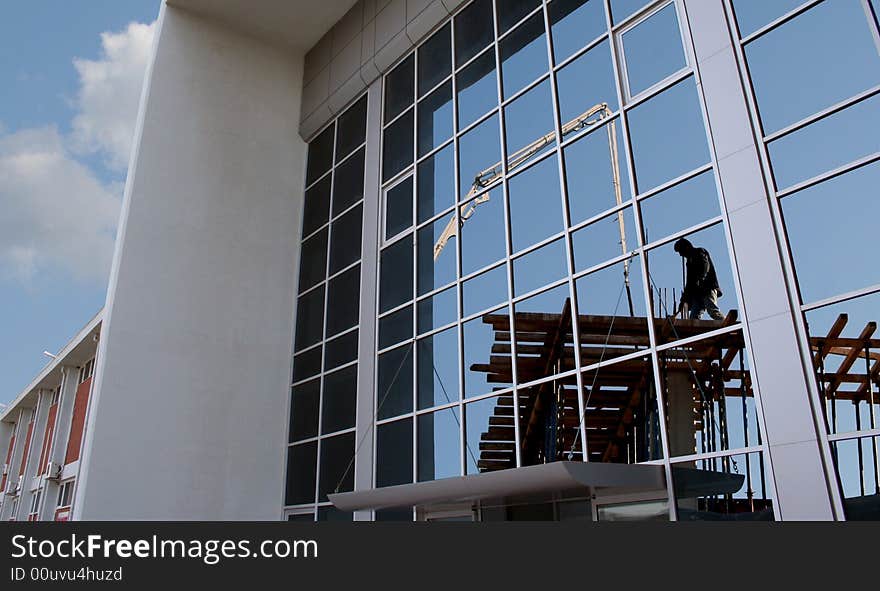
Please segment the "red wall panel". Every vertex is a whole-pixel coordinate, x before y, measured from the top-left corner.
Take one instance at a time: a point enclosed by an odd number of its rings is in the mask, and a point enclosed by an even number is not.
[[[80,449],[81,445],[92,378],[88,378],[77,387],[71,424],[70,436],[68,440],[65,459],[65,464],[69,464],[79,459]]]
[[[44,434],[37,474],[44,474],[46,470],[54,434],[58,405],[56,402],[50,406],[47,421],[46,429]]]

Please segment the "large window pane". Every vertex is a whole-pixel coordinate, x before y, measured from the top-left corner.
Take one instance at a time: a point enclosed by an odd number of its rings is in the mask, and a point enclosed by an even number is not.
[[[327,309],[327,336],[332,336],[358,324],[360,296],[360,264],[332,279],[329,283]]]
[[[707,163],[710,159],[704,124],[695,85],[691,77],[634,108],[628,115],[638,191],[642,193]]]
[[[843,497],[844,510],[847,521],[880,521],[880,472],[878,472],[878,457],[880,457],[880,437],[871,437],[833,442],[832,446],[835,465]]]
[[[713,330],[732,323],[738,319],[736,292],[728,252],[728,248],[723,226],[718,224],[685,237],[694,250],[685,257],[675,251],[675,243],[670,243],[650,251],[648,257],[649,281],[653,311],[658,320],[657,337],[659,343],[685,338]],[[684,308],[679,308],[682,298],[682,290],[687,287]],[[713,289],[714,281],[710,269],[714,270],[718,289]]]
[[[636,352],[649,346],[649,335],[644,303],[644,291],[642,281],[641,262],[638,256],[589,274],[577,280],[576,285],[582,365],[588,365]]]
[[[413,385],[413,357],[412,352],[413,346],[411,343],[378,356],[378,364],[377,415],[379,419],[389,418],[412,411],[413,401],[412,391]]]
[[[749,44],[745,49],[765,133],[771,133],[875,85],[880,81],[880,58],[860,0],[827,0]]]
[[[590,462],[635,463],[663,459],[663,454],[658,407],[653,368],[650,356],[628,360],[583,372],[582,377],[585,414],[584,425],[587,432],[587,448]],[[591,340],[586,347],[582,342],[582,354],[594,363],[600,356],[593,353],[600,345]],[[603,321],[589,329],[599,331],[608,323]],[[581,332],[585,330],[585,321],[581,319]]]
[[[467,475],[516,467],[513,406],[511,394],[505,397],[498,397],[481,400],[465,406],[466,461]]]
[[[463,295],[463,314],[467,316],[484,310],[499,304],[507,299],[507,274],[505,265],[501,265],[465,282],[462,287]]]
[[[412,226],[413,206],[413,182],[412,177],[408,177],[387,191],[385,202],[385,238],[389,239]]]
[[[419,409],[452,403],[459,400],[458,330],[454,327],[445,331],[420,339],[417,345],[417,396]]]
[[[413,447],[412,418],[385,424],[377,426],[376,477],[376,486],[380,487],[411,483],[413,479]]]
[[[466,276],[504,257],[506,253],[504,219],[503,193],[499,184],[493,191],[481,195],[461,206],[460,218],[466,218],[459,229],[462,257],[461,269],[462,275]]]
[[[461,475],[460,458],[460,420],[458,408],[450,408],[433,413],[419,416],[417,425],[418,433],[418,481],[427,481]]]
[[[359,205],[332,223],[330,250],[330,274],[338,272],[360,259],[361,253],[362,205]]]
[[[522,384],[532,382],[575,368],[572,329],[573,308],[571,304],[569,287],[567,283],[516,303],[514,307],[514,322],[517,338],[517,383]],[[560,336],[558,347],[549,346],[548,342],[555,342],[557,332]]]
[[[366,133],[367,99],[366,94],[356,103],[340,116],[337,123],[338,127],[336,146],[336,161],[338,162],[359,146],[365,141]]]
[[[418,93],[420,97],[438,84],[450,74],[452,65],[451,38],[451,25],[448,23],[434,34],[418,48]]]
[[[453,119],[452,86],[451,82],[447,82],[418,103],[418,156],[422,156],[441,144],[453,135]]]
[[[580,223],[631,199],[631,191],[625,155],[622,129],[618,118],[604,126],[591,132],[586,136],[567,146],[564,151],[564,158],[566,169],[566,181],[570,219],[572,224]],[[613,160],[615,141],[617,158]],[[619,185],[619,204],[618,197],[616,181]]]
[[[564,238],[553,242],[518,258],[513,261],[515,296],[520,296],[563,278],[567,275],[568,269],[566,262],[566,251]]]
[[[548,6],[555,59],[556,63],[560,63],[568,57],[606,31],[605,11],[601,0],[553,0]]]
[[[453,287],[430,297],[419,301],[417,307],[417,329],[420,334],[449,324],[456,321],[458,317],[457,306],[457,289]]]
[[[413,335],[413,313],[412,306],[408,306],[391,314],[383,317],[379,321],[379,349],[383,349],[405,340],[411,339]]]
[[[391,309],[412,299],[413,265],[413,242],[411,234],[382,251],[380,258],[380,313]]]
[[[329,494],[354,490],[354,465],[352,461],[354,457],[354,433],[348,433],[321,440],[321,476],[318,493],[318,502],[326,501]]]
[[[499,388],[512,386],[511,359],[508,345],[507,351],[498,350],[492,351],[495,340],[495,327],[510,329],[509,316],[505,308],[474,319],[463,324],[464,377],[465,397],[469,398],[489,393]],[[495,371],[488,371],[491,367]]]
[[[618,101],[609,44],[604,41],[557,72],[557,82],[560,105],[560,116],[562,125],[579,117],[595,106],[606,103],[611,111],[618,110]]]
[[[599,220],[579,230],[572,235],[572,240],[576,271],[582,271],[629,252],[638,247],[638,241],[632,217],[631,208],[627,208]]]
[[[565,223],[562,208],[557,157],[553,156],[546,159],[511,179],[508,190],[513,251],[517,252],[540,241],[562,232]]]
[[[538,140],[547,134],[554,132],[553,105],[550,90],[550,83],[549,79],[541,83],[518,98],[504,109],[505,117],[507,156],[512,162],[516,152]],[[545,151],[555,145],[555,141],[548,142],[546,147],[537,153]]]
[[[686,62],[674,3],[668,5],[621,35],[629,86],[630,96],[636,95],[685,67]]]
[[[679,521],[774,521],[773,511],[774,499],[772,484],[769,479],[768,465],[760,452],[714,458],[676,464],[671,467]]]
[[[611,0],[610,5],[611,6],[612,22],[616,24],[620,23],[643,7],[647,5],[650,0]]]
[[[315,344],[322,339],[324,319],[324,287],[321,286],[300,297],[297,304],[295,350],[300,350]]]
[[[783,189],[863,157],[880,151],[880,96],[875,96],[843,111],[821,120],[769,144],[770,157],[773,165],[773,172],[778,189]]]
[[[459,141],[460,193],[460,199],[465,199],[474,186],[475,178],[485,170],[490,169],[500,163],[501,155],[498,119],[497,114],[490,117],[462,136]]]
[[[287,465],[287,478],[285,500],[285,505],[312,503],[315,501],[317,442],[313,442],[305,444],[297,445],[288,448]]]
[[[454,164],[454,146],[450,144],[423,161],[417,167],[417,222],[420,223],[451,207],[455,201],[456,188]]]
[[[465,128],[495,107],[498,102],[497,75],[494,49],[490,49],[457,74],[458,128],[460,130]]]
[[[330,169],[333,162],[333,153],[334,145],[335,127],[332,123],[322,133],[309,143],[306,176],[306,185],[310,185]]]
[[[412,109],[385,130],[383,142],[383,181],[390,179],[413,162],[413,112]]]
[[[880,202],[876,197],[877,188],[880,184],[880,164],[874,163],[784,198],[781,202],[802,299],[806,303],[880,283],[880,268],[876,263],[872,238],[876,235],[876,221],[880,212]]]
[[[645,242],[650,243],[720,215],[720,205],[713,171],[707,171],[687,181],[642,201],[640,205]]]
[[[385,92],[384,121],[390,121],[414,102],[414,55],[410,55],[385,78]]]
[[[364,188],[364,150],[363,148],[338,166],[334,174],[333,207],[333,217],[338,215],[363,198]]]
[[[330,202],[331,176],[328,175],[323,179],[305,192],[302,235],[304,237],[308,236],[322,226],[327,223],[329,216]]]
[[[543,14],[539,12],[501,41],[500,46],[503,91],[505,99],[510,97],[529,83],[533,81],[548,70],[547,50]]]
[[[322,348],[319,346],[294,356],[292,382],[298,382],[318,374],[321,370],[322,354]]]
[[[513,26],[541,4],[541,0],[498,0],[496,4],[498,16],[498,26],[499,34],[502,34]]]
[[[316,437],[318,433],[318,414],[320,390],[320,380],[316,379],[292,388],[291,409],[289,432],[289,442]]]
[[[324,376],[324,382],[322,406],[321,430],[322,434],[330,433],[354,427],[355,421],[357,390],[357,366],[352,366]]]
[[[456,65],[459,66],[463,64],[492,42],[494,35],[492,0],[475,0],[455,17],[455,47]]]
[[[816,380],[821,401],[826,430],[830,433],[842,433],[880,428],[880,385],[876,379],[880,368],[880,336],[877,332],[877,323],[880,318],[880,295],[873,294],[808,311],[805,315]]]
[[[326,351],[324,367],[325,370],[331,370],[342,365],[356,360],[358,355],[358,331],[354,330],[343,335],[326,343]]]
[[[418,267],[417,286],[417,295],[422,295],[455,281],[456,275],[456,240],[450,239],[435,260],[435,246],[450,223],[451,215],[449,220],[444,217],[420,229],[417,236],[417,263]]]
[[[741,36],[744,38],[804,3],[804,0],[777,0],[770,2],[756,2],[752,0],[732,0]]]
[[[306,290],[323,281],[326,275],[327,247],[327,231],[325,229],[304,242],[301,247],[299,289],[301,292]]]

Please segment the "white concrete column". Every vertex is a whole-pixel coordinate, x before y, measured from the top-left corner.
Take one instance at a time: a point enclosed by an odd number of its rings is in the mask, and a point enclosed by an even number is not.
[[[12,491],[19,480],[19,469],[27,432],[27,427],[29,420],[29,414],[31,409],[21,405],[16,415],[15,432],[15,439],[12,453],[9,463],[5,489],[2,493],[4,496],[4,504],[0,516],[0,521],[9,520],[12,515],[13,496],[7,495],[7,491]]]
[[[30,506],[32,502],[34,479],[39,476],[38,471],[40,458],[45,430],[47,425],[48,411],[52,398],[52,390],[46,389],[39,389],[38,399],[35,409],[34,424],[25,469],[19,510],[20,519],[25,520],[30,512]]]
[[[282,510],[295,281],[306,147],[298,134],[302,75],[302,53],[235,32],[225,26],[163,4],[141,105],[116,244],[73,511],[73,519],[278,520]]]
[[[723,0],[684,0],[695,52],[701,92],[704,99],[723,196],[724,214],[728,222],[743,304],[743,318],[751,345],[752,375],[759,394],[765,429],[763,434],[775,480],[778,508],[783,520],[829,520],[835,518],[836,487],[828,482],[826,463],[829,459],[819,437],[808,384],[809,378],[803,363],[792,304],[772,215],[769,186],[762,170],[756,131],[753,127],[734,43]]]

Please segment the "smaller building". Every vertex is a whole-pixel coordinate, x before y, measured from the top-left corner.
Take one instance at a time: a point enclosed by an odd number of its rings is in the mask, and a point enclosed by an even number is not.
[[[0,519],[8,521],[67,521],[71,516],[88,413],[95,363],[103,316],[103,309],[77,334],[0,415],[0,451],[3,455],[2,474],[0,478]]]

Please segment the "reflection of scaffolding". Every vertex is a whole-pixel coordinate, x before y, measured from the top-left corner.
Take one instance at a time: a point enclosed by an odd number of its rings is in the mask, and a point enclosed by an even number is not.
[[[489,201],[491,195],[490,188],[500,182],[504,172],[501,161],[477,174],[471,187],[464,199],[465,203],[458,210],[458,217],[453,214],[434,246],[433,257],[435,262],[451,238],[458,235],[465,222],[471,218],[480,204]],[[599,103],[561,127],[561,137],[599,124],[609,119],[613,115],[607,103]],[[507,171],[511,173],[523,166],[556,140],[556,131],[548,133],[508,157]],[[608,133],[610,160],[612,172],[612,183],[615,194],[616,206],[621,206],[623,201],[622,196],[617,138],[615,121],[611,120],[606,127]],[[628,254],[623,210],[618,210],[617,216],[622,254]],[[629,280],[629,258],[624,263],[624,277],[630,313],[631,316],[634,312]]]
[[[584,417],[589,461],[636,462],[660,458],[658,420],[652,366],[645,358],[631,359],[584,373],[584,399],[588,402]],[[580,418],[576,377],[574,375],[518,389],[519,409],[514,413],[512,394],[500,397],[481,440],[479,466],[481,472],[507,468],[515,464],[514,423],[518,415],[523,465],[568,459],[569,450],[582,459],[583,447],[577,444]],[[686,394],[688,409],[667,409],[667,421],[675,421],[675,415],[685,413],[684,439],[689,441],[690,453],[719,451],[727,448],[727,413],[740,410],[726,408],[726,399],[733,395],[744,399],[753,397],[749,371],[745,368],[742,353],[744,347],[741,332],[712,336],[694,345],[664,351],[661,367],[663,384],[671,374],[686,374],[691,383]],[[518,382],[527,383],[575,369],[570,303],[568,299],[561,314],[515,313],[515,334],[511,334],[509,315],[486,314],[482,322],[492,325],[495,337],[488,363],[471,365],[470,371],[486,373],[488,382],[502,389],[512,385],[512,341],[516,341]],[[606,360],[643,351],[649,347],[647,318],[581,315],[578,320],[581,366],[588,366]],[[731,311],[724,320],[654,319],[658,336],[672,322],[680,338],[687,338],[736,323],[736,311]],[[708,400],[693,386],[691,367]],[[701,434],[704,449],[694,450],[696,434]],[[725,383],[737,380],[740,388],[727,388]],[[667,384],[667,406],[670,390]]]
[[[877,323],[872,321],[865,324],[857,338],[840,337],[848,322],[848,314],[839,314],[826,336],[810,336],[810,345],[819,391],[822,398],[822,409],[827,431],[833,434],[838,432],[838,402],[850,402],[853,407],[856,430],[877,428],[877,407],[880,402],[878,391],[880,387],[880,339],[872,338],[877,329]],[[874,492],[880,495],[880,459],[876,442],[870,445],[870,458],[866,458],[862,446],[858,445],[858,463],[860,492],[863,497],[866,493],[865,485],[866,461],[873,467]],[[862,408],[866,405],[868,425],[863,425]]]

